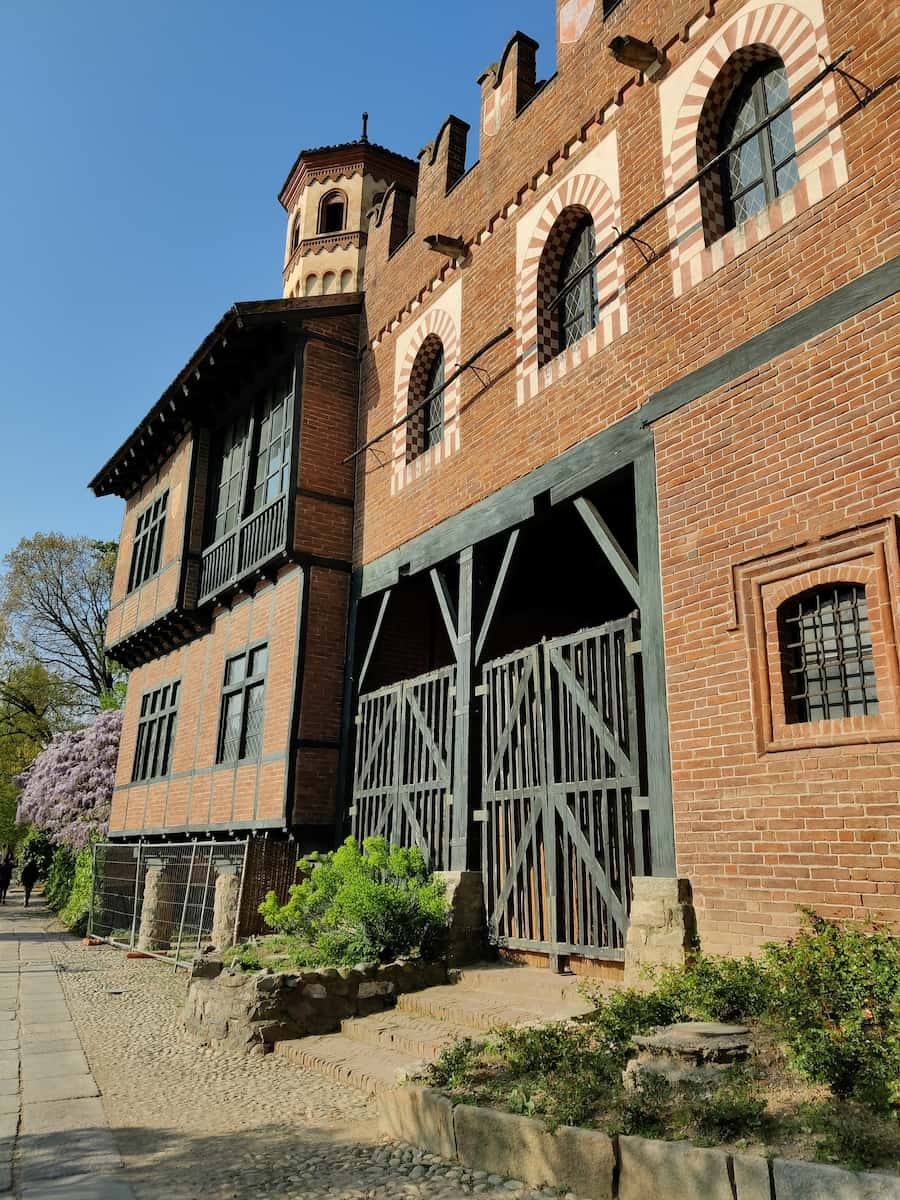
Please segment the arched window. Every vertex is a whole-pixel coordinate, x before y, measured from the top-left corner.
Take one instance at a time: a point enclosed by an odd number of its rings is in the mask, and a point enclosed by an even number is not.
[[[301,221],[300,214],[298,214],[295,219],[292,230],[291,243],[291,253],[293,253],[299,246],[301,238]]]
[[[789,108],[725,157],[718,172],[711,172],[701,187],[708,241],[745,222],[795,185],[799,179],[792,117]],[[701,118],[698,136],[698,160],[701,164],[724,151],[789,99],[787,75],[783,61],[761,46],[738,51],[725,66],[710,90]]]
[[[595,269],[584,270],[596,255],[593,220],[589,217],[584,217],[573,231],[566,246],[559,271],[557,293],[560,298],[557,306],[558,322],[558,340],[557,351],[561,352],[577,341],[597,325],[598,307]]]
[[[878,713],[878,702],[865,586],[853,583],[838,583],[812,588],[783,602],[778,608],[778,628],[785,696],[785,712],[788,723],[801,723]]]
[[[334,191],[327,194],[321,201],[319,212],[318,234],[327,234],[341,232],[345,228],[346,210],[346,198],[342,192]]]
[[[443,344],[435,334],[430,334],[423,343],[418,353],[411,372],[408,399],[408,410],[416,409],[427,397],[432,396],[428,404],[412,415],[407,424],[407,458],[408,462],[442,442],[444,430],[444,391],[440,390],[437,395],[431,396],[436,390],[442,389],[445,381],[445,361]]]
[[[548,235],[541,255],[537,283],[537,336],[538,366],[544,365],[596,326],[599,314],[595,268],[581,272],[596,254],[593,220],[583,206],[568,206],[559,214]]]

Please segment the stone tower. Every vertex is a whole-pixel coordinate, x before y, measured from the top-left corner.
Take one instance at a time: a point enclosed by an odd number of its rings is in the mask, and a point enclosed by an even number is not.
[[[283,294],[286,298],[362,291],[368,223],[391,184],[415,195],[418,163],[368,141],[364,113],[362,137],[355,141],[300,151],[278,197],[288,216],[283,275]]]

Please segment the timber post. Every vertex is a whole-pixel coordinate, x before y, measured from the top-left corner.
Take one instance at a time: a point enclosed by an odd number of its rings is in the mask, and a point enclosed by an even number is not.
[[[473,652],[472,633],[473,591],[473,546],[467,546],[459,553],[459,588],[457,612],[457,634],[455,644],[457,665],[456,676],[453,789],[449,867],[451,871],[466,871],[468,851],[468,823],[470,776],[470,738]]]

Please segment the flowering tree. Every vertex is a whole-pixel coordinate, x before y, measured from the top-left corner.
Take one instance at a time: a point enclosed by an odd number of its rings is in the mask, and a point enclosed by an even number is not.
[[[108,824],[122,722],[121,711],[103,712],[90,726],[78,731],[57,735],[17,780],[22,789],[16,818],[19,823],[31,823],[50,835],[55,842],[75,850],[83,848],[94,833],[105,833]]]

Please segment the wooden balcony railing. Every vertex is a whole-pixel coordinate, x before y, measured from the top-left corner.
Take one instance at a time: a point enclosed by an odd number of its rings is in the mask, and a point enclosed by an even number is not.
[[[205,549],[202,553],[199,604],[206,603],[242,580],[244,576],[286,549],[288,502],[287,494],[282,494],[263,508],[244,519],[239,526]]]

